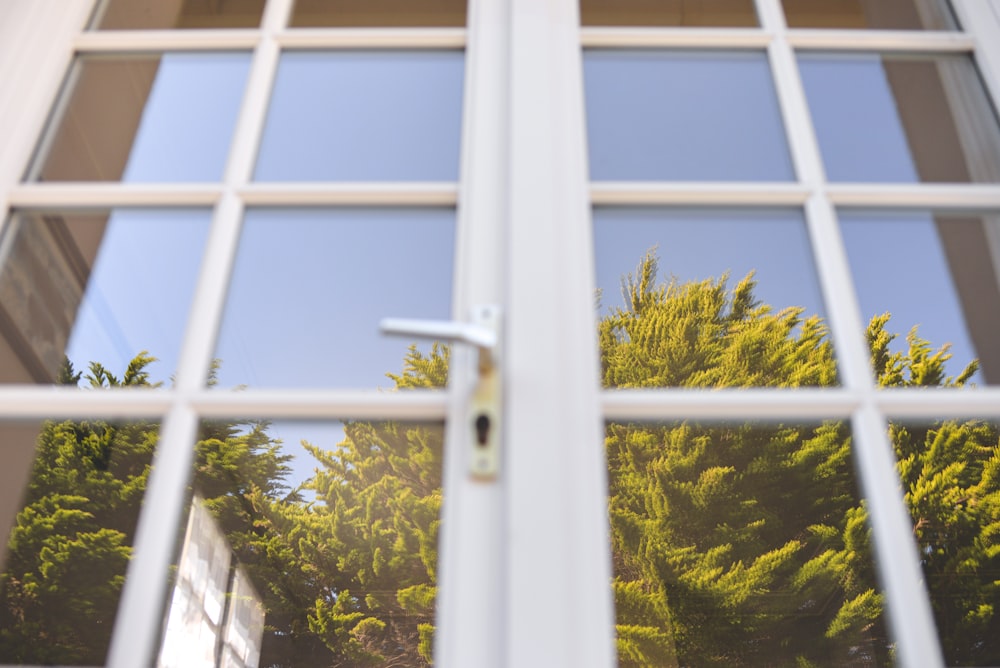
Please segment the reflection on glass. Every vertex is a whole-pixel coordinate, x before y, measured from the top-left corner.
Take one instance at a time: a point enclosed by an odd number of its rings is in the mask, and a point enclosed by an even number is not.
[[[99,419],[81,420],[49,420],[40,424],[0,423],[5,459],[2,475],[4,479],[0,523],[6,547],[0,569],[0,662],[7,664],[103,666],[132,547],[138,515],[157,438],[157,424],[150,422],[115,423]]]
[[[950,30],[957,27],[945,0],[824,0],[820,2],[813,0],[782,0],[788,27],[859,29]]]
[[[230,545],[203,498],[196,493],[191,503],[167,618],[158,666],[182,668],[189,666],[259,666],[265,615],[262,599],[249,580],[242,564],[232,562]]]
[[[998,425],[977,420],[948,420],[935,422],[895,424],[890,425],[890,437],[896,453],[907,505],[911,513],[923,571],[946,664],[952,666],[984,666],[1000,664],[1000,568],[997,559],[997,532],[1000,522],[1000,478],[997,474],[997,463],[1000,458],[1000,429]]]
[[[117,209],[112,211],[66,212],[16,212],[7,223],[0,245],[0,383],[83,383],[90,386],[135,385],[125,379],[130,364],[136,356],[158,361],[145,371],[151,383],[168,382],[174,369],[194,290],[210,217],[210,211]]]
[[[399,370],[409,342],[379,334],[379,320],[388,317],[449,319],[454,241],[454,211],[450,209],[406,209],[342,208],[297,210],[258,209],[247,212],[217,350],[219,387],[339,387],[370,388],[388,385],[387,373]]]
[[[842,228],[863,317],[869,324],[869,342],[872,347],[875,370],[883,386],[952,384],[949,377],[961,384],[970,377],[964,372],[967,365],[978,359],[972,370],[981,369],[971,379],[995,384],[1000,378],[1000,346],[995,332],[1000,331],[1000,286],[994,255],[1000,247],[1000,222],[995,214],[917,211],[901,212],[840,211]]]
[[[29,174],[30,180],[57,181],[126,181],[139,182],[216,181],[221,180],[249,66],[249,53],[172,53],[156,56],[82,58],[75,67],[66,91],[64,107],[53,121],[42,143],[41,158]]]
[[[967,56],[952,55],[914,56],[866,54],[803,54],[799,56],[800,69],[828,177],[833,181],[936,182],[1000,182],[1000,128],[974,66]]]
[[[588,26],[709,26],[728,27],[745,26],[749,27],[758,25],[756,14],[752,0],[580,0],[581,24]]]
[[[684,387],[836,385],[836,364],[823,319],[824,313],[802,213],[797,210],[764,210],[754,211],[647,208],[598,208],[594,211],[596,266],[599,296],[599,333],[605,387]]]
[[[403,52],[342,51],[286,53],[282,56],[254,178],[265,181],[285,180],[414,181],[457,180],[461,121],[464,54],[459,51],[423,51]]]
[[[294,27],[385,27],[422,26],[431,27],[465,27],[467,0],[295,0],[290,25]]]
[[[259,658],[259,665],[275,668],[378,665],[427,666],[431,659],[436,589],[437,541],[441,502],[441,465],[443,425],[386,422],[305,423],[260,421],[206,422],[196,445],[195,491],[160,655],[160,666],[190,666],[195,656],[205,661],[196,665],[244,665],[219,662],[223,653]],[[423,381],[438,382],[434,375],[418,373]]]
[[[133,29],[252,28],[259,26],[266,0],[108,0],[99,6],[93,23],[97,28],[106,30]]]
[[[591,50],[584,52],[584,68],[590,171],[593,180],[791,180],[794,176],[773,82],[765,53],[733,53],[633,50]]]
[[[853,475],[850,430],[844,423],[802,424],[708,424],[680,422],[664,424],[610,423],[607,428],[611,532],[619,660],[622,665],[665,666],[879,666],[892,664],[883,618],[883,596],[876,585],[865,504],[859,499]]]

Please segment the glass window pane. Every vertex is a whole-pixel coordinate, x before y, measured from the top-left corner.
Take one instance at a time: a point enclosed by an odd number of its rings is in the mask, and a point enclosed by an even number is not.
[[[467,0],[295,0],[290,24],[294,27],[364,27],[421,26],[432,27],[465,26]]]
[[[121,209],[110,211],[70,212],[18,212],[7,223],[0,247],[0,383],[52,383],[98,385],[168,383],[174,371],[199,270],[211,213],[206,210],[155,210]],[[151,357],[144,375],[134,376],[127,373],[131,362]]]
[[[728,423],[711,425],[688,421],[660,424],[610,423],[606,435],[609,476],[609,508],[619,664],[652,666],[892,666],[892,647],[886,638],[883,597],[876,583],[866,509],[858,494],[851,463],[851,432],[845,423],[799,424]]]
[[[440,522],[443,425],[390,422],[319,423],[233,420],[206,423],[198,439],[192,504],[179,556],[160,655],[160,666],[183,668],[200,665],[324,667],[338,665],[429,666],[434,630],[438,529]]]
[[[719,27],[758,26],[753,0],[580,0],[581,23],[586,26],[714,26]]]
[[[40,423],[2,422],[0,432],[5,456],[0,513],[0,526],[5,546],[0,563],[0,660],[4,665],[104,665],[126,571],[131,555],[137,520],[158,435],[156,422],[112,422],[97,418],[84,420],[50,420]]]
[[[597,208],[594,214],[599,310],[599,335],[604,387],[689,387],[837,385],[836,366],[824,319],[824,310],[810,253],[809,241],[801,212],[794,210],[743,211],[636,208]]]
[[[56,117],[42,145],[42,158],[29,175],[32,180],[55,181],[221,181],[249,67],[249,53],[174,53],[156,56],[82,58],[72,73],[63,111]]]
[[[996,334],[1000,329],[1000,284],[995,259],[1000,248],[1000,218],[995,214],[919,211],[901,212],[840,211],[842,229],[862,313],[871,330],[870,343],[876,351],[875,366],[881,386],[950,384],[948,377],[958,378],[969,363],[978,358],[979,372],[971,377],[972,382],[1000,383],[1000,348]],[[945,356],[924,360],[947,344]],[[887,322],[871,321],[882,316],[891,317]]]
[[[255,209],[247,214],[216,353],[219,387],[392,387],[387,373],[400,373],[410,341],[379,335],[379,320],[388,317],[451,319],[450,305],[454,246],[454,211],[449,209],[366,209],[345,208],[299,210]]]
[[[891,423],[890,435],[899,463],[906,503],[910,511],[921,556],[920,560],[946,666],[1000,666],[1000,595],[997,585],[1000,575],[996,555],[996,532],[1000,522],[1000,482],[996,474],[996,464],[1000,455],[1000,429],[996,423],[969,419]]]
[[[131,29],[183,29],[206,28],[253,28],[259,26],[266,0],[109,0],[100,7],[94,21],[97,28],[106,30]]]
[[[956,55],[913,56],[865,54],[800,54],[799,65],[828,177],[832,181],[935,182],[1000,182],[1000,134],[996,118],[971,59]]]
[[[369,51],[287,53],[282,57],[254,178],[265,181],[288,180],[406,181],[457,180],[461,123],[464,54],[459,51],[369,52]]]
[[[782,0],[788,26],[793,28],[890,29],[917,30],[954,30],[957,26],[945,0]]]
[[[593,180],[745,180],[768,181],[793,179],[794,175],[766,54],[760,53],[723,53],[631,50],[591,50],[584,53],[584,67],[590,174]]]

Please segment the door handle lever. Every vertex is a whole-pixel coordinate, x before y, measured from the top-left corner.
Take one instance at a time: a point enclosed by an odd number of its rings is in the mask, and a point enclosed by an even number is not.
[[[469,344],[477,347],[480,355],[480,368],[486,363],[490,367],[494,366],[493,354],[498,342],[498,332],[493,328],[484,324],[449,321],[386,318],[380,321],[380,329],[383,334],[416,337]]]
[[[499,363],[501,347],[501,308],[496,305],[483,305],[473,308],[471,322],[441,321],[386,318],[381,321],[380,328],[384,334],[439,340],[475,346],[478,350],[478,377],[468,405],[466,418],[470,476],[482,480],[495,480],[499,470],[502,416],[502,389]]]

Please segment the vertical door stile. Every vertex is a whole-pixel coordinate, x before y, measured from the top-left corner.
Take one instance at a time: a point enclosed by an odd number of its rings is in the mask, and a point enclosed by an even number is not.
[[[589,206],[578,7],[574,0],[512,0],[509,198],[510,251],[508,273],[505,481],[507,496],[507,666],[531,665],[584,667],[614,665],[613,609],[610,584],[611,570],[606,501],[606,471],[599,404],[597,347],[593,308],[592,244]]]

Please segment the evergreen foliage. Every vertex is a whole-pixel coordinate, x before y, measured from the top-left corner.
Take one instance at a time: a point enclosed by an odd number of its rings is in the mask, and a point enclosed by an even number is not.
[[[866,509],[854,486],[850,427],[844,423],[705,423],[609,424],[606,438],[619,662],[625,666],[883,665],[893,659],[883,620],[883,602],[873,571]],[[195,484],[263,598],[267,613],[262,666],[417,666],[431,663],[441,489],[442,432],[439,426],[357,421],[344,424],[345,439],[336,445],[302,443],[317,464],[315,475],[298,490],[287,487],[288,457],[265,422],[206,422],[197,442]],[[0,658],[7,662],[102,664],[158,433],[152,422],[48,421],[37,438],[38,455],[24,508],[18,516],[0,585]],[[605,387],[823,387],[837,384],[836,366],[825,323],[795,307],[775,312],[756,298],[752,274],[728,288],[728,277],[692,283],[662,282],[652,251],[622,283],[625,305],[601,319],[598,332]],[[947,662],[969,666],[999,662],[1000,458],[996,426],[975,420],[890,427]],[[906,351],[892,352],[888,313],[872,319],[867,335],[879,384],[888,387],[960,387],[976,372],[975,362],[954,378],[945,377],[948,347],[935,349],[911,330]],[[389,374],[397,388],[443,387],[448,371],[448,349],[437,345],[426,355],[411,347],[400,374]],[[60,377],[66,384],[149,386],[149,354],[141,353],[119,378],[96,362],[83,374],[66,365]]]
[[[882,597],[875,583],[865,505],[858,498],[852,474],[850,429],[844,424],[707,424],[687,421],[668,424],[610,424],[607,441],[619,656],[622,665],[800,665],[882,666],[891,661],[892,648],[884,632]],[[599,325],[604,386],[625,388],[675,386],[692,388],[829,386],[836,383],[836,367],[825,326],[818,318],[803,318],[801,309],[772,310],[755,299],[752,274],[727,290],[727,278],[682,284],[657,282],[656,256],[651,252],[623,282],[624,307],[612,311]],[[993,424],[951,421],[921,427],[893,425],[891,434],[948,663],[983,665],[998,661],[997,575],[998,571],[998,432]],[[944,375],[947,347],[935,350],[912,329],[905,352],[891,353],[887,313],[873,319],[867,333],[880,386],[961,386],[977,371],[974,361],[953,379]]]

